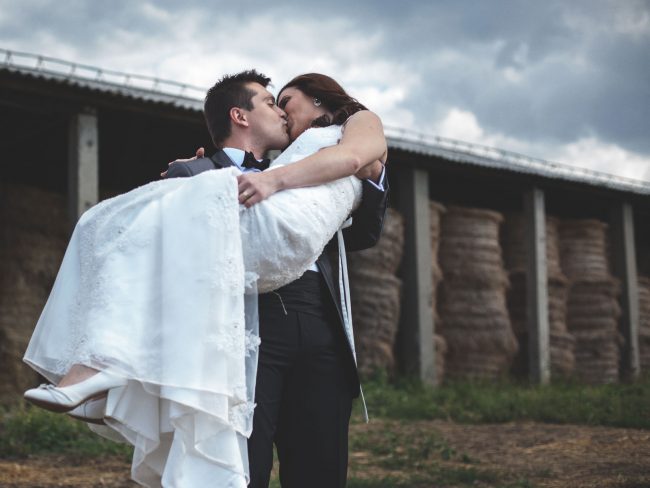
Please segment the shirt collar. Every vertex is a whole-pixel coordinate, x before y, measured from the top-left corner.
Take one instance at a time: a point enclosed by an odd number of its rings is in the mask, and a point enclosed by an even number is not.
[[[224,147],[223,150],[226,154],[231,160],[242,172],[244,168],[242,166],[244,159],[245,155],[245,151],[241,149],[228,147]]]
[[[237,148],[228,147],[224,147],[223,150],[226,154],[237,167],[243,172],[258,172],[261,170],[257,168],[252,168],[244,167],[243,165],[245,157],[245,151],[241,149]]]

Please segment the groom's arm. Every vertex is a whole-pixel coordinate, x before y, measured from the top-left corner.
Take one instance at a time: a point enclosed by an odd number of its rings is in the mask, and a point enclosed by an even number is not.
[[[359,206],[352,214],[352,225],[343,231],[347,251],[356,251],[368,248],[374,246],[380,238],[387,207],[389,187],[386,175],[386,169],[384,169],[383,180],[383,189],[367,180],[362,181],[363,189],[361,202]]]
[[[194,173],[191,170],[187,162],[175,162],[170,165],[164,177],[166,178],[185,177],[193,176]]]
[[[164,177],[168,178],[183,177],[189,177],[194,176],[208,170],[214,170],[216,167],[212,159],[203,157],[187,160],[177,160],[170,164]]]

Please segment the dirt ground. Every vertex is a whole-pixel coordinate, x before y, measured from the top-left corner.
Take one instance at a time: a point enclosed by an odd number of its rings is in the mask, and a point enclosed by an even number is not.
[[[643,430],[520,422],[494,425],[462,425],[444,421],[408,422],[404,427],[415,432],[438,432],[455,451],[464,453],[474,460],[478,467],[498,473],[502,479],[526,479],[533,487],[564,488],[635,488],[650,487],[650,431]],[[4,488],[45,487],[135,487],[129,480],[129,463],[122,459],[81,460],[58,456],[42,456],[19,460],[0,460],[0,486]],[[355,471],[365,464],[361,459],[369,459],[368,472],[349,473],[369,480],[386,474],[372,468],[369,453],[351,452],[351,465],[356,465]],[[381,429],[383,421],[379,420],[367,424],[352,425],[353,434],[362,434],[369,429]],[[459,461],[450,460],[439,463],[446,466],[460,465]],[[481,483],[476,486],[503,486]]]
[[[453,446],[480,460],[483,468],[488,467],[499,472],[509,472],[528,479],[533,485],[548,488],[650,488],[650,431],[629,429],[567,425],[553,425],[528,422],[471,426],[435,421],[431,425]]]

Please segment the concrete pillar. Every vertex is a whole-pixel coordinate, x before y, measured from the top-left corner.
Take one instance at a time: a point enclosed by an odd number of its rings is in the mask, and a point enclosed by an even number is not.
[[[398,346],[405,373],[418,376],[423,382],[432,385],[436,383],[436,376],[434,356],[432,293],[432,263],[429,206],[429,186],[428,173],[422,169],[404,168],[399,171],[398,178],[399,210],[404,217],[405,229],[405,245],[402,266],[402,300]]]
[[[550,332],[548,310],[548,286],[546,248],[546,227],[544,193],[541,189],[533,188],[524,194],[525,238],[525,245],[527,256],[526,291],[527,320],[529,368],[529,374],[531,382],[541,384],[547,384],[550,380]]]
[[[74,226],[83,212],[97,203],[99,198],[98,191],[99,184],[98,179],[98,130],[97,115],[93,109],[85,109],[84,111],[73,115],[69,121],[68,184],[68,213],[70,224]]]
[[[612,251],[614,274],[621,280],[622,288],[621,303],[622,315],[620,320],[621,332],[625,339],[621,360],[621,369],[623,376],[629,379],[638,378],[640,371],[639,342],[639,299],[635,241],[633,207],[629,202],[621,202],[612,209],[610,223]]]

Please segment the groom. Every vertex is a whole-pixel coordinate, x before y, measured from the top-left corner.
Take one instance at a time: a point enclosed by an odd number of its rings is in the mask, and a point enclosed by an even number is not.
[[[259,321],[261,341],[257,375],[253,431],[248,443],[251,488],[268,488],[273,459],[273,446],[275,442],[280,463],[280,479],[283,487],[314,487],[332,488],[346,486],[348,450],[348,428],[353,398],[359,395],[359,380],[350,345],[345,337],[338,285],[329,255],[337,247],[333,239],[317,262],[299,279],[273,292],[259,295]],[[266,151],[285,148],[289,142],[286,126],[286,114],[274,103],[274,98],[267,89],[270,79],[252,70],[224,77],[209,90],[205,102],[205,119],[213,141],[218,150],[212,157],[174,161],[167,170],[167,177],[192,176],[207,170],[235,166],[243,172],[258,172],[268,167],[268,160],[261,160]],[[379,238],[387,203],[387,191],[373,181],[363,180],[362,203],[353,214],[353,224],[343,232],[348,250],[357,250],[373,246]],[[372,175],[381,182],[385,174],[380,170]]]

